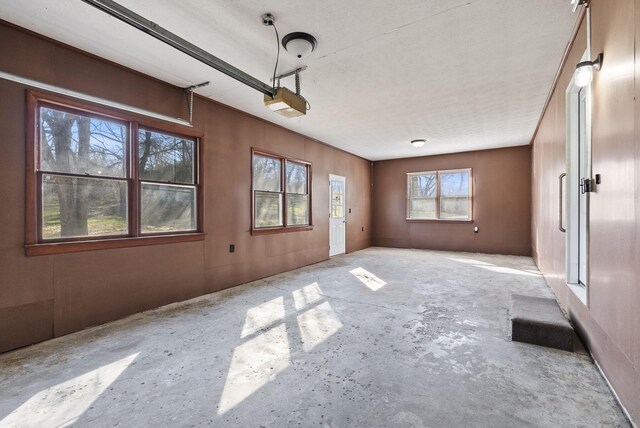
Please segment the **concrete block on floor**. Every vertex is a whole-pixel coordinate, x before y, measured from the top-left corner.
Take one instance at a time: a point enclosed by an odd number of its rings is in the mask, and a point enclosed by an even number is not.
[[[551,298],[534,297],[514,294],[511,314],[512,340],[515,341],[538,345],[572,352],[574,348],[574,338],[575,334],[569,320],[565,317],[556,301]]]

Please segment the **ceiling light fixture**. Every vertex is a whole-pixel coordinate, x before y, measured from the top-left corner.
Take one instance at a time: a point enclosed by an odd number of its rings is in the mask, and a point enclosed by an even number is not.
[[[593,70],[600,71],[603,61],[603,55],[601,52],[594,61],[583,61],[577,64],[575,74],[574,81],[575,85],[579,87],[583,87],[587,86],[592,82],[593,76]]]
[[[424,146],[426,142],[426,140],[424,139],[416,139],[411,141],[411,145],[412,145],[416,148],[420,148]]]
[[[292,32],[283,37],[282,42],[283,47],[290,53],[294,55],[299,59],[307,56],[317,47],[317,41],[314,36],[304,32]]]

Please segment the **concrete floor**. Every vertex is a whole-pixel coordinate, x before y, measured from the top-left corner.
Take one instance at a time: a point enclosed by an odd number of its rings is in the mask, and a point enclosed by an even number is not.
[[[512,293],[551,297],[551,292],[530,258],[430,251],[372,248],[180,304],[169,306],[0,356],[0,426],[109,426],[132,427],[160,426],[279,427],[514,427],[529,426],[562,427],[630,426],[588,355],[569,353],[509,341],[508,312]]]

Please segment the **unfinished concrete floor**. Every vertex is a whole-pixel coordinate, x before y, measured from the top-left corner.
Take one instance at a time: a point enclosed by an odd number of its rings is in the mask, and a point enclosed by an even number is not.
[[[570,353],[509,341],[508,311],[512,293],[549,297],[553,296],[530,258],[430,251],[372,248],[180,304],[169,306],[0,356],[0,426],[164,427],[168,426],[271,427],[518,427],[523,426],[574,427],[628,426],[626,419],[590,358],[585,354]]]

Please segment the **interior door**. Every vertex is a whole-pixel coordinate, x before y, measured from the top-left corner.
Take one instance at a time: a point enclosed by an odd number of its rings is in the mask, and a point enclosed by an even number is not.
[[[586,131],[587,128],[586,123],[586,89],[582,88],[578,95],[579,104],[578,109],[579,132],[578,135],[578,164],[579,176],[578,225],[578,282],[583,285],[587,286],[587,270],[588,262],[587,258],[588,236],[588,223],[589,193],[586,188],[585,181],[591,177],[589,153]]]
[[[346,181],[345,177],[334,175],[330,175],[330,246],[330,256],[341,254],[346,252],[346,216],[345,209],[346,187]]]

